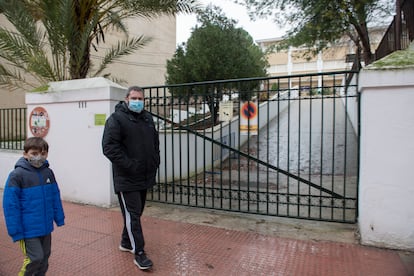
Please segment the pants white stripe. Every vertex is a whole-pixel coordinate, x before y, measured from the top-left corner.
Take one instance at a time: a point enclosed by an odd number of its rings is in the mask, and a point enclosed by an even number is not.
[[[123,192],[120,192],[121,197],[123,206],[125,211],[125,222],[127,231],[131,244],[133,252],[135,252],[135,242],[134,237],[131,230],[132,225],[131,224],[131,216],[127,208],[124,197]]]

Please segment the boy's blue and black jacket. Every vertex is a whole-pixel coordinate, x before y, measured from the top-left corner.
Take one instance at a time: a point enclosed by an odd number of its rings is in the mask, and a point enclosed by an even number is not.
[[[4,214],[8,233],[12,238],[14,242],[23,239],[44,236],[50,234],[53,230],[53,221],[58,226],[64,225],[64,213],[60,196],[60,192],[53,172],[49,167],[47,160],[40,168],[33,167],[25,158],[21,157],[17,162],[14,170],[10,173],[5,186],[3,197],[3,204]]]

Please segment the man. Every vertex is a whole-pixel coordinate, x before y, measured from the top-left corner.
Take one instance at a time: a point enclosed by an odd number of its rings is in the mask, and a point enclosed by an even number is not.
[[[118,198],[124,221],[124,226],[122,234],[121,243],[119,247],[120,251],[130,252],[135,254],[134,263],[143,270],[152,268],[153,263],[146,255],[144,248],[145,243],[141,225],[141,217],[145,205],[147,190],[155,184],[156,173],[160,163],[159,144],[159,137],[151,114],[144,109],[144,92],[139,86],[133,86],[128,89],[125,101],[118,103],[115,108],[115,112],[106,120],[102,142],[103,154],[112,162],[114,189]]]

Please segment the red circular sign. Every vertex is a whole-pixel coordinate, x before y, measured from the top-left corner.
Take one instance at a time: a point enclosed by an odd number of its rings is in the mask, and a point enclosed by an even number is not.
[[[32,134],[36,137],[45,137],[48,133],[50,127],[50,123],[49,116],[46,110],[42,107],[35,107],[31,112],[29,118],[29,127]]]
[[[252,119],[256,117],[257,115],[257,109],[256,105],[252,102],[249,102],[249,101],[244,104],[243,105],[241,109],[241,114],[244,118],[248,119]]]

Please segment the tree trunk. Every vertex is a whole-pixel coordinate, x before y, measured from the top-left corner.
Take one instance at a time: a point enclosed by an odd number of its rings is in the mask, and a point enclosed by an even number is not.
[[[357,32],[360,40],[362,50],[363,60],[364,60],[365,66],[369,64],[373,61],[373,55],[371,49],[370,40],[368,30],[366,23],[362,23],[357,26],[355,26]]]
[[[69,50],[70,54],[69,67],[70,65],[70,75],[72,79],[79,79],[86,78],[90,67],[90,49],[92,41],[90,36],[84,51],[80,53],[81,43],[81,38],[90,18],[90,11],[86,12],[82,11],[81,6],[79,0],[75,0],[73,4],[74,13],[76,14],[74,22],[76,26],[77,33],[73,35],[73,37],[70,45],[71,49]]]
[[[82,55],[79,61],[79,55],[77,55],[78,51],[71,52],[69,64],[70,64],[70,73],[71,79],[82,79],[87,77],[87,74],[89,70],[90,64],[90,55],[89,48],[87,48]]]

